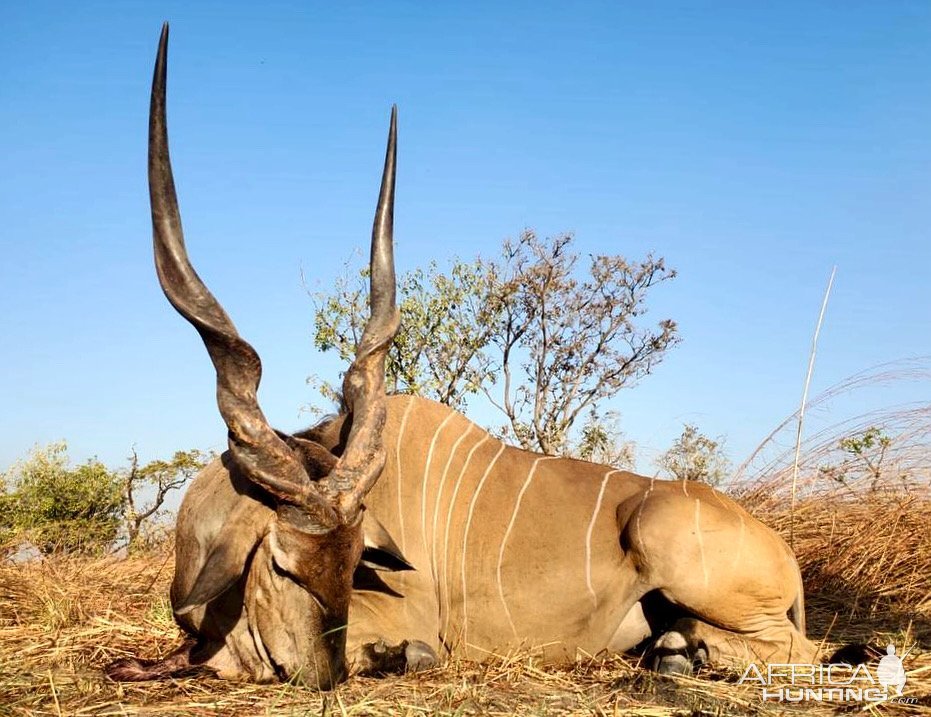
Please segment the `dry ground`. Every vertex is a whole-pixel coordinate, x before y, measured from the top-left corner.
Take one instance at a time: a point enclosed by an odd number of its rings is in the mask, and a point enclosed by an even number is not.
[[[254,686],[201,678],[129,685],[111,684],[100,675],[100,666],[123,655],[162,656],[180,642],[166,595],[172,571],[171,551],[123,559],[54,558],[38,564],[0,567],[0,714],[23,715],[93,714],[240,715],[596,714],[677,715],[826,714],[863,711],[860,705],[809,706],[798,710],[761,702],[758,686],[736,684],[738,672],[703,672],[696,678],[669,680],[639,669],[634,658],[584,663],[569,669],[539,668],[524,654],[486,664],[457,663],[419,675],[379,679],[354,679],[325,695],[290,685]],[[905,694],[917,700],[914,704],[878,704],[865,710],[871,714],[931,714],[931,502],[925,492],[863,493],[853,499],[812,494],[800,500],[796,510],[795,545],[806,577],[810,636],[833,646],[853,641],[916,646],[905,664],[909,679]],[[743,495],[744,503],[787,536],[790,523],[785,499],[767,489]]]

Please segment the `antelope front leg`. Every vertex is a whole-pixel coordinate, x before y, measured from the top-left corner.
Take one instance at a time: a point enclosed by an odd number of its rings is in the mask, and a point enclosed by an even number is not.
[[[352,673],[365,675],[384,674],[398,674],[429,669],[439,664],[438,652],[444,648],[439,640],[438,609],[430,580],[413,571],[384,574],[384,582],[380,578],[353,593],[347,634],[347,651]]]
[[[405,640],[398,644],[389,646],[382,639],[376,642],[363,644],[359,649],[354,661],[353,671],[364,676],[371,676],[422,671],[437,666],[438,658],[434,650],[424,642],[417,640]]]

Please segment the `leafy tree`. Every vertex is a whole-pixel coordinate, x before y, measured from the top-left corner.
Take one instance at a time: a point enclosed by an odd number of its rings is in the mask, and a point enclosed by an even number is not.
[[[819,471],[822,475],[846,485],[852,477],[856,478],[865,475],[870,481],[871,490],[878,490],[886,469],[884,462],[894,440],[879,427],[871,426],[860,433],[856,433],[841,439],[838,445],[846,457],[837,465],[820,467]]]
[[[632,470],[635,464],[635,443],[623,439],[623,434],[619,427],[617,414],[610,412],[603,418],[593,410],[582,427],[579,438],[570,452],[577,458],[612,467]]]
[[[34,449],[29,456],[0,477],[0,544],[20,535],[27,538],[44,552],[84,552],[106,549],[123,533],[131,545],[159,515],[168,493],[183,486],[213,456],[196,450],[176,452],[170,461],[155,460],[140,467],[134,450],[128,470],[111,470],[95,459],[73,468],[70,463],[66,443],[62,441]],[[150,500],[142,506],[142,493],[150,494]]]
[[[641,325],[648,289],[676,275],[662,261],[651,256],[633,263],[620,256],[591,256],[585,277],[579,278],[579,255],[572,250],[573,236],[566,234],[542,241],[527,229],[516,241],[505,241],[500,256],[492,260],[454,261],[448,274],[440,273],[435,263],[402,276],[399,282],[401,329],[389,355],[386,371],[389,389],[404,393],[416,393],[461,409],[469,396],[482,394],[506,419],[498,433],[523,447],[553,454],[573,452],[596,434],[573,442],[571,429],[579,417],[596,409],[599,402],[650,373],[678,340],[676,323],[666,319],[651,327]],[[333,292],[313,294],[316,309],[315,344],[321,351],[336,350],[347,363],[352,358],[367,312],[364,273],[355,280],[341,279]],[[330,384],[322,384],[323,393],[336,397],[337,393]]]
[[[0,529],[6,539],[22,532],[44,552],[59,550],[68,552],[94,549],[112,542],[120,527],[121,511],[120,476],[95,459],[71,468],[65,441],[34,449],[28,458],[14,466],[4,477],[4,495],[0,510]]]
[[[386,360],[386,382],[388,391],[421,395],[461,409],[467,395],[476,393],[493,375],[484,352],[490,341],[496,308],[488,303],[491,290],[481,262],[455,261],[448,275],[440,273],[434,261],[425,269],[414,269],[399,278],[398,287],[401,327]],[[353,360],[368,311],[367,267],[354,278],[340,277],[332,294],[318,293],[313,295],[316,311],[314,344],[322,351],[335,350],[347,364]],[[335,385],[314,379],[325,396],[338,402],[340,398]]]
[[[672,445],[657,461],[658,465],[674,479],[699,481],[718,487],[728,474],[731,465],[724,454],[724,438],[712,439],[701,433],[695,425],[685,424],[681,434]]]

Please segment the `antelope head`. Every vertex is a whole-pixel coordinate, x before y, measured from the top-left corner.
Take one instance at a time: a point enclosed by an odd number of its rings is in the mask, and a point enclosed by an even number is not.
[[[156,270],[162,288],[171,305],[199,332],[216,371],[218,408],[228,428],[229,455],[236,469],[275,512],[254,546],[244,570],[229,570],[222,545],[208,556],[189,593],[174,602],[175,613],[181,616],[219,597],[237,580],[245,579],[245,609],[251,611],[248,629],[260,632],[259,652],[281,679],[298,679],[309,685],[327,689],[344,676],[346,627],[353,576],[363,548],[362,524],[363,500],[380,476],[385,460],[382,435],[385,419],[384,365],[386,353],[398,327],[392,237],[396,150],[396,108],[392,109],[385,162],[371,243],[370,317],[343,386],[350,427],[339,458],[316,442],[277,432],[270,427],[256,399],[262,366],[254,348],[240,337],[226,312],[197,275],[186,253],[169,155],[165,104],[168,27],[162,29],[151,92],[148,169]]]

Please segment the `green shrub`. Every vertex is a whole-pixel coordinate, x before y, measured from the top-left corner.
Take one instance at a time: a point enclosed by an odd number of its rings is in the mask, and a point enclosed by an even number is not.
[[[5,542],[20,536],[31,541],[44,552],[59,551],[95,551],[105,548],[115,539],[120,528],[122,510],[121,477],[95,459],[75,467],[71,467],[65,441],[42,447],[36,447],[28,458],[14,466],[3,478],[0,499],[0,537]]]
[[[713,439],[701,433],[694,424],[684,424],[683,431],[670,448],[657,460],[657,464],[668,473],[670,477],[676,480],[685,480],[700,481],[717,488],[729,474],[730,464],[724,452],[724,437]]]

